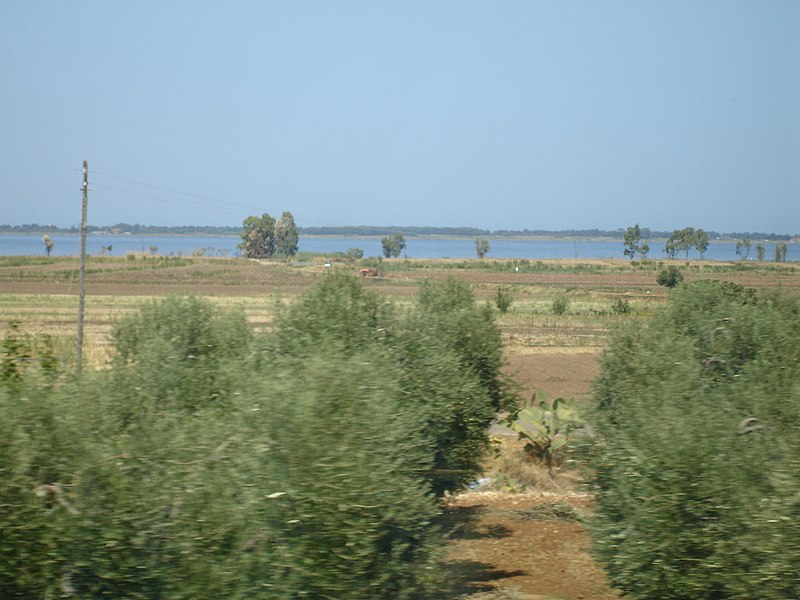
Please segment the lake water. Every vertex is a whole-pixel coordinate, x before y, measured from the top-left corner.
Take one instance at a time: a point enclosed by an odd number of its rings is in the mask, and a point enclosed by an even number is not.
[[[188,236],[166,235],[143,236],[127,235],[89,235],[87,239],[87,254],[99,255],[104,247],[111,246],[110,256],[123,256],[130,252],[154,252],[164,256],[189,255],[201,249],[208,256],[238,256],[237,244],[242,240],[235,236]],[[624,258],[622,241],[568,240],[541,240],[498,238],[489,238],[491,248],[486,257],[509,259]],[[476,257],[474,240],[470,238],[417,238],[407,236],[403,256],[410,258],[472,258]],[[381,237],[300,237],[299,246],[300,252],[316,252],[320,253],[345,252],[350,248],[362,248],[365,257],[382,256]],[[27,234],[0,234],[0,255],[46,255],[41,235]],[[54,256],[78,256],[80,252],[80,237],[76,234],[52,234]],[[735,242],[723,241],[711,241],[704,257],[709,260],[733,261],[738,259],[735,252]],[[787,261],[800,261],[800,244],[788,244]],[[664,259],[663,244],[653,241],[649,259]],[[775,242],[764,242],[767,260],[774,260]],[[698,254],[693,250],[689,255],[690,259],[698,258]],[[756,241],[749,255],[754,259]]]

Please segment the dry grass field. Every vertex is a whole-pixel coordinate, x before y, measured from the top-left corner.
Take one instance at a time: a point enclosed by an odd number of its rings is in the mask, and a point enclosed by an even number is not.
[[[363,278],[364,285],[400,305],[414,297],[425,280],[452,277],[469,282],[477,297],[493,304],[499,289],[512,298],[510,309],[496,317],[505,341],[508,374],[517,382],[522,398],[543,390],[551,397],[575,397],[579,405],[590,401],[590,383],[599,371],[598,359],[610,334],[620,323],[647,319],[668,294],[655,283],[659,262],[637,263],[610,260],[498,261],[413,260],[395,259],[380,262],[378,278]],[[460,566],[464,575],[455,592],[462,597],[503,599],[602,599],[619,597],[607,587],[603,574],[587,553],[589,541],[579,519],[591,510],[591,499],[581,492],[577,474],[565,468],[551,477],[540,466],[528,464],[515,439],[507,435],[486,467],[487,475],[505,477],[503,484],[449,498],[446,509],[457,525],[450,550],[450,559]],[[218,258],[91,258],[87,264],[85,362],[100,369],[109,359],[108,333],[115,320],[138,309],[146,300],[171,294],[194,294],[209,297],[221,305],[241,308],[254,328],[267,328],[279,305],[289,303],[331,268],[358,274],[361,265],[338,263],[326,268],[324,258],[290,264]],[[74,360],[78,283],[77,263],[74,259],[0,257],[0,337],[14,320],[23,334],[54,336],[58,355],[67,363]],[[800,266],[796,264],[750,264],[671,261],[681,268],[687,280],[713,278],[758,288],[776,288],[800,295]],[[557,299],[567,304],[563,314],[554,314],[553,305]]]

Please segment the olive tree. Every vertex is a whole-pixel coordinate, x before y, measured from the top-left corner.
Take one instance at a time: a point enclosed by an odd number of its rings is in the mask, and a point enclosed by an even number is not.
[[[735,284],[701,281],[675,290],[669,302],[649,323],[630,325],[614,335],[602,359],[600,376],[595,385],[595,411],[589,420],[598,437],[588,460],[598,506],[591,527],[596,553],[614,586],[634,600],[711,600],[745,598],[776,600],[800,597],[800,579],[793,576],[800,561],[800,447],[797,443],[797,425],[800,420],[800,324],[798,299],[772,293],[763,295]]]

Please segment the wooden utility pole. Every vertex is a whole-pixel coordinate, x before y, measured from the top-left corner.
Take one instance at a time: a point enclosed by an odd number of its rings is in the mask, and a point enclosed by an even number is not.
[[[77,331],[77,372],[80,373],[82,368],[82,354],[85,300],[85,274],[86,252],[87,224],[88,186],[88,162],[83,160],[82,212],[81,229],[81,243],[79,287],[79,301]]]

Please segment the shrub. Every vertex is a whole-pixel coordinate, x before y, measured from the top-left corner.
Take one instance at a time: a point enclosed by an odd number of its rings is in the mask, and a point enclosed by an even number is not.
[[[504,314],[508,311],[513,302],[513,297],[511,293],[507,288],[500,286],[497,290],[495,297],[495,304],[499,311]]]
[[[564,315],[568,310],[570,302],[569,298],[565,295],[559,295],[553,300],[551,308],[554,315]]]
[[[432,597],[440,537],[434,523],[437,508],[425,477],[435,459],[416,412],[402,402],[400,367],[395,357],[374,347],[349,354],[330,354],[325,346],[309,347],[300,361],[294,355],[271,355],[268,368],[233,354],[224,332],[236,339],[238,318],[196,299],[175,299],[146,306],[142,313],[116,325],[115,336],[121,353],[109,369],[57,386],[42,386],[27,377],[13,396],[0,385],[0,503],[0,593],[1,597],[258,598],[334,597],[343,599]],[[180,373],[172,379],[167,367]]]
[[[58,375],[58,360],[55,354],[53,339],[47,334],[41,334],[34,336],[19,332],[19,322],[13,319],[9,324],[9,330],[0,343],[0,385],[5,384],[11,390],[17,390],[25,378],[30,375],[43,375],[51,381]]]
[[[323,346],[333,353],[351,354],[375,344],[383,345],[385,337],[393,331],[394,316],[390,306],[379,297],[377,293],[365,289],[358,279],[350,275],[333,271],[324,277],[300,299],[276,317],[273,334],[267,338],[267,343],[274,354],[302,356],[310,350]]]
[[[111,336],[117,353],[113,360],[117,386],[131,394],[126,403],[134,402],[134,396],[143,402],[163,408],[167,406],[193,410],[207,403],[224,401],[234,389],[235,382],[232,375],[249,355],[252,335],[242,312],[217,309],[210,301],[191,296],[187,297],[172,297],[145,304],[140,311],[119,321],[112,329]]]
[[[629,303],[627,299],[622,299],[618,298],[612,302],[611,309],[612,313],[625,316],[631,314],[632,310]]]
[[[593,482],[599,502],[593,527],[595,550],[614,585],[634,599],[682,599],[757,598],[767,600],[800,597],[800,578],[788,576],[800,562],[800,447],[797,443],[797,424],[800,420],[800,301],[776,295],[761,295],[732,284],[698,282],[676,291],[669,305],[646,326],[628,327],[613,337],[602,360],[602,370],[594,391],[598,409],[591,422],[601,439],[592,452]]]
[[[379,380],[395,378],[399,410],[415,415],[417,429],[422,432],[429,462],[423,476],[436,494],[456,489],[479,473],[481,459],[488,445],[488,429],[497,411],[512,405],[514,401],[502,372],[502,342],[490,308],[478,306],[469,288],[460,282],[430,283],[424,286],[416,305],[404,318],[398,318],[387,304],[352,276],[333,273],[326,277],[306,295],[276,319],[273,333],[266,337],[267,360],[284,360],[290,356],[302,361],[307,355],[324,350],[329,356],[351,356],[368,352],[377,358],[383,356],[398,369],[376,370],[372,378]]]
[[[665,269],[660,270],[657,275],[657,283],[662,286],[670,288],[673,288],[682,283],[684,279],[683,275],[679,269],[672,264]]]
[[[437,337],[459,355],[463,368],[476,374],[481,385],[491,398],[493,408],[498,411],[516,408],[516,398],[510,391],[508,383],[501,370],[503,365],[503,350],[501,334],[496,325],[491,308],[487,305],[479,306],[466,283],[449,278],[445,283],[427,283],[422,288],[417,307],[422,324],[430,334]]]
[[[258,410],[247,416],[249,432],[254,441],[252,459],[263,464],[253,484],[264,493],[278,495],[264,507],[265,515],[247,532],[258,550],[275,553],[275,563],[261,566],[253,563],[253,574],[270,593],[264,597],[292,598],[300,597],[353,599],[431,597],[425,593],[434,579],[432,567],[440,541],[434,525],[436,504],[420,474],[428,468],[431,459],[416,414],[399,406],[395,365],[370,351],[349,356],[331,356],[322,348],[297,361],[290,361],[277,369],[278,377],[271,378],[256,399]]]

